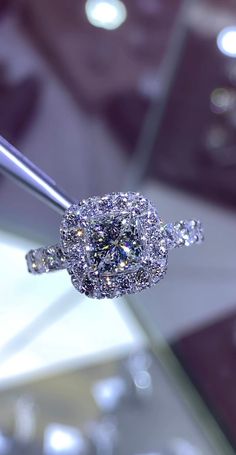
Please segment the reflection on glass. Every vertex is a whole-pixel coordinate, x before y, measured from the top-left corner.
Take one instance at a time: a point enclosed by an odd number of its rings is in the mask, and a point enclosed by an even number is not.
[[[116,377],[112,377],[96,382],[93,387],[92,392],[94,398],[96,402],[100,409],[104,412],[110,412],[115,410],[119,403],[122,398],[126,392],[126,385],[124,380],[121,377],[117,376]]]
[[[215,113],[219,114],[224,113],[230,110],[234,107],[235,101],[235,92],[231,90],[224,88],[215,88],[217,89],[213,90],[210,97],[211,101],[211,110]]]
[[[184,439],[180,438],[177,438],[172,441],[171,442],[166,452],[164,453],[167,455],[202,455],[202,453],[198,448],[194,446],[188,441]]]
[[[44,440],[44,451],[45,455],[54,455],[58,454],[69,455],[81,455],[86,453],[86,445],[83,437],[79,430],[75,428],[58,424],[51,424],[46,428]]]
[[[92,451],[92,454],[101,455],[112,455],[118,452],[116,450],[117,446],[119,437],[118,436],[118,432],[116,420],[110,417],[108,418],[104,418],[98,422],[94,422],[90,424],[90,439],[92,443],[92,448],[93,446],[96,452]]]
[[[9,439],[1,432],[0,433],[0,455],[7,455],[11,453],[12,445]]]
[[[29,396],[21,396],[17,401],[15,405],[14,411],[15,423],[15,433],[14,435],[16,440],[24,444],[27,444],[34,440],[36,432],[36,420],[35,405],[33,399]]]

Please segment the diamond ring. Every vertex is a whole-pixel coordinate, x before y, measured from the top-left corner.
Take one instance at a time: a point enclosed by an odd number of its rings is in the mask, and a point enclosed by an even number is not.
[[[92,197],[70,206],[64,213],[60,228],[60,242],[54,246],[44,247],[29,251],[26,257],[29,272],[37,274],[66,268],[71,277],[72,283],[76,289],[90,297],[99,299],[116,297],[126,294],[138,292],[159,282],[165,275],[168,263],[168,251],[176,247],[189,245],[202,242],[203,238],[203,230],[200,222],[195,220],[187,220],[165,224],[160,218],[157,210],[151,202],[138,193],[127,192],[129,193],[114,193],[100,197]]]

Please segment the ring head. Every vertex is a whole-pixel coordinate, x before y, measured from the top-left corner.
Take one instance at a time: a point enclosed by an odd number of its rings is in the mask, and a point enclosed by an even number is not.
[[[115,193],[101,197],[93,197],[71,206],[65,213],[62,220],[60,231],[62,249],[66,258],[67,270],[76,289],[90,297],[97,298],[112,298],[142,290],[156,284],[166,273],[168,257],[167,244],[163,226],[156,209],[151,202],[139,194],[140,193]]]

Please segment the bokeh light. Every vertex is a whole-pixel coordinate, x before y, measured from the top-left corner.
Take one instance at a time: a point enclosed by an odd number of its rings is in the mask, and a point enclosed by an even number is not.
[[[119,0],[87,0],[85,7],[86,14],[88,19],[90,23],[96,27],[105,28],[103,29],[111,30],[115,29],[121,26],[126,19],[127,15],[127,11],[125,5]]]
[[[230,57],[236,57],[236,25],[234,26],[226,27],[221,30],[217,37],[217,45],[220,51],[224,54]]]

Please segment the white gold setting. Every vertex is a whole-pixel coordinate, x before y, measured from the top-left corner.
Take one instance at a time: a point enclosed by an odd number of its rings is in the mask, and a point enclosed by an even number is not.
[[[54,246],[32,250],[26,256],[29,272],[36,274],[66,268],[71,277],[72,283],[77,290],[93,298],[112,298],[131,293],[135,293],[156,284],[166,273],[168,262],[168,250],[179,246],[200,243],[203,239],[203,231],[199,221],[182,221],[164,225],[159,216],[157,210],[151,202],[138,193],[127,192],[129,193],[114,193],[100,197],[93,197],[70,206],[66,211],[62,219],[60,230],[61,242]]]

